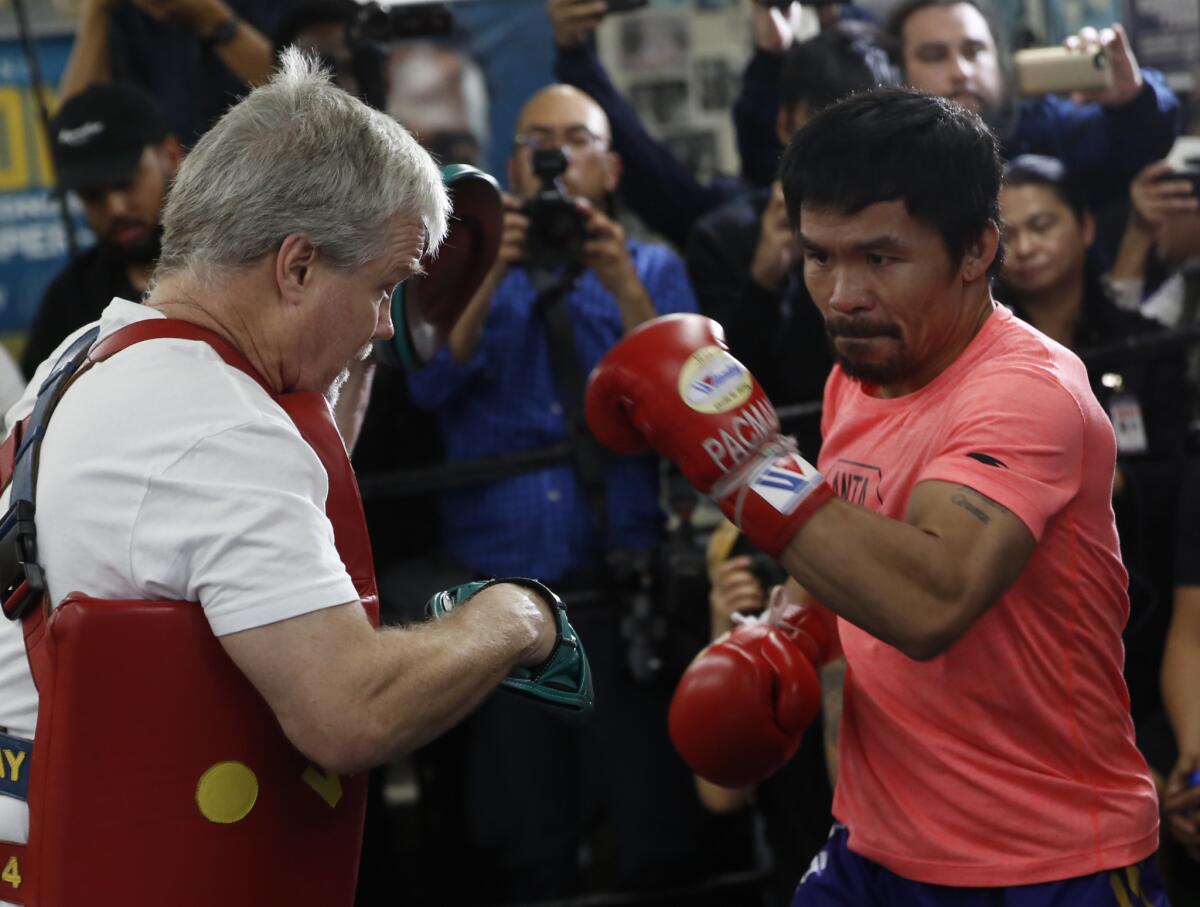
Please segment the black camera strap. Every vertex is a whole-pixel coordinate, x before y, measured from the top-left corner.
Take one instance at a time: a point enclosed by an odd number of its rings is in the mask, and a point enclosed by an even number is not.
[[[605,474],[610,455],[588,428],[584,412],[584,399],[586,376],[577,350],[569,307],[565,299],[569,286],[560,285],[541,292],[537,298],[537,306],[547,327],[550,363],[554,384],[558,392],[567,421],[573,461],[592,515],[599,543],[603,550],[607,544],[608,519]]]

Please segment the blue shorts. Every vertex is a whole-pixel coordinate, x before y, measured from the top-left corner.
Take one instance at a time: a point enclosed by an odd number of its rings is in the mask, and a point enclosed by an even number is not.
[[[835,824],[827,843],[801,879],[791,907],[1075,907],[1169,907],[1153,856],[1131,866],[1053,882],[995,888],[964,888],[921,883],[906,879],[851,851],[847,848],[848,830],[840,824]]]

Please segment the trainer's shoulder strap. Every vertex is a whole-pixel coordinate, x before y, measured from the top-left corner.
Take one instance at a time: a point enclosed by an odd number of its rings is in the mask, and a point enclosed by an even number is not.
[[[95,327],[80,335],[62,354],[40,388],[32,411],[29,416],[16,425],[0,450],[0,475],[10,490],[8,510],[0,518],[0,605],[8,619],[19,620],[45,594],[45,579],[37,560],[36,533],[34,527],[34,495],[41,445],[49,419],[69,385],[91,365],[87,356],[100,330]]]
[[[278,396],[262,376],[242,353],[227,340],[213,331],[195,324],[177,319],[165,318],[154,318],[139,321],[114,331],[94,346],[87,358],[93,362],[101,362],[132,345],[146,340],[163,339],[179,339],[206,343],[229,365],[243,372],[253,379],[272,397]]]

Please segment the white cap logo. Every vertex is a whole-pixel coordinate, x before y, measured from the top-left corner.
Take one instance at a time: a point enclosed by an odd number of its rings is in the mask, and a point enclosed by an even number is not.
[[[73,147],[81,146],[87,143],[90,139],[104,131],[106,125],[99,121],[90,121],[71,129],[64,129],[59,132],[57,139],[59,143]]]

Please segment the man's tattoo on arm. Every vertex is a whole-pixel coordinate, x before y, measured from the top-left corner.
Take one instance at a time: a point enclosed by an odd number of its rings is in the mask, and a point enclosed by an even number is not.
[[[951,495],[951,502],[964,509],[984,524],[988,524],[991,518],[984,508],[992,508],[1002,513],[1009,513],[1008,509],[991,499],[966,486],[958,486],[959,490]]]

